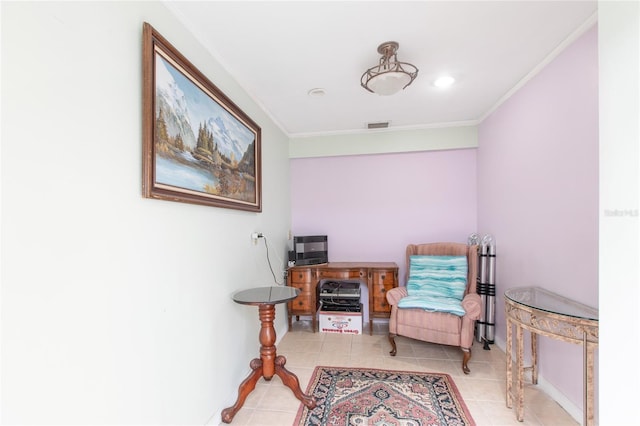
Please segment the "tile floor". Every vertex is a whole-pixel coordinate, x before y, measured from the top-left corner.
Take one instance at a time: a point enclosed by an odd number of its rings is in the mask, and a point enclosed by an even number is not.
[[[534,385],[525,384],[525,422],[517,422],[514,409],[507,409],[505,403],[505,353],[493,344],[489,350],[484,350],[478,342],[474,342],[469,375],[462,374],[460,349],[421,342],[401,337],[396,338],[397,354],[394,358],[389,355],[390,345],[388,341],[388,323],[384,321],[374,322],[373,335],[369,335],[367,324],[362,335],[335,335],[323,333],[312,333],[310,320],[294,321],[292,330],[285,334],[277,346],[277,353],[287,358],[286,368],[298,376],[302,390],[306,392],[314,367],[320,365],[350,367],[363,367],[418,371],[442,372],[451,375],[474,419],[478,426],[511,425],[575,425],[579,424],[559,405]],[[277,375],[271,381],[259,380],[254,391],[248,396],[243,407],[233,419],[232,425],[261,425],[288,426],[293,424],[301,403],[283,383]]]

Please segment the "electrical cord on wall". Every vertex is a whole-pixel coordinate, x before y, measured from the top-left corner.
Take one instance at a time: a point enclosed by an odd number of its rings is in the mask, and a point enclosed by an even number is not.
[[[280,283],[277,279],[272,266],[271,263],[269,255],[269,248],[266,236],[262,234],[261,234],[265,244],[267,261],[275,283],[278,285],[284,285],[284,283]],[[281,261],[280,257],[279,260]]]

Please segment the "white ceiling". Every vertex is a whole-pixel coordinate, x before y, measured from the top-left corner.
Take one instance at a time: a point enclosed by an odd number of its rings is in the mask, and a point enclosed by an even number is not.
[[[270,116],[290,137],[363,131],[370,122],[390,121],[390,129],[423,128],[478,123],[524,82],[572,41],[596,22],[597,1],[575,1],[258,1],[171,1],[166,4]],[[366,69],[378,64],[377,46],[386,41],[399,42],[398,60],[414,64],[419,70],[417,80],[403,91],[391,96],[381,96],[368,92],[360,86],[360,77]],[[450,73],[458,80],[453,87],[443,90],[432,86],[433,79],[443,73]],[[327,94],[322,97],[310,97],[307,93],[314,88],[323,88]],[[214,83],[216,76],[208,76]]]

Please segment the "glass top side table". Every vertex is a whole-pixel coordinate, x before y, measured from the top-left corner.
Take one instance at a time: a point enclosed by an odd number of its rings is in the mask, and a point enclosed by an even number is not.
[[[537,360],[537,334],[572,343],[583,345],[583,360],[584,370],[583,374],[584,414],[583,425],[591,425],[595,424],[594,413],[594,350],[598,343],[599,330],[598,323],[598,310],[539,287],[517,287],[505,290],[505,315],[507,322],[506,349],[506,363],[507,377],[506,406],[512,408],[514,396],[516,400],[517,421],[524,421],[524,397],[523,374],[524,370],[531,370],[532,383],[537,384],[538,375]],[[528,330],[531,335],[531,366],[524,368],[524,346],[523,330]],[[514,394],[513,388],[512,363],[513,325],[516,329],[516,390]]]
[[[235,415],[242,407],[247,397],[255,388],[257,382],[261,376],[269,382],[274,374],[279,376],[282,381],[307,408],[312,408],[316,407],[316,400],[302,392],[297,376],[285,368],[286,358],[280,355],[276,355],[276,335],[273,323],[275,316],[275,304],[284,303],[297,297],[299,293],[298,289],[291,287],[259,287],[238,292],[233,295],[234,303],[258,306],[261,327],[259,338],[261,344],[260,351],[260,358],[253,359],[250,363],[251,373],[241,384],[238,391],[238,397],[234,405],[223,410],[221,414],[223,423],[230,423]]]
[[[505,297],[514,302],[536,309],[552,313],[555,313],[582,319],[598,321],[598,310],[592,307],[582,304],[539,287],[518,287],[505,290]]]
[[[272,304],[284,303],[295,298],[299,294],[299,290],[288,286],[278,287],[273,286],[271,287],[260,287],[239,291],[233,295],[233,299],[236,303],[249,305]]]

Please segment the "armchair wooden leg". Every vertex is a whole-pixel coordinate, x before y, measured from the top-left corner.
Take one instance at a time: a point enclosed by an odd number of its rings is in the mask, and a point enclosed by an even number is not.
[[[391,345],[392,346],[392,350],[390,351],[390,355],[393,356],[395,356],[397,352],[396,344],[394,339],[396,336],[395,334],[389,333],[388,338]]]
[[[468,361],[470,360],[471,356],[471,349],[469,348],[470,349],[461,348],[463,352],[462,371],[463,369],[464,374],[468,374],[470,373],[470,369],[468,367]]]

